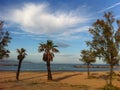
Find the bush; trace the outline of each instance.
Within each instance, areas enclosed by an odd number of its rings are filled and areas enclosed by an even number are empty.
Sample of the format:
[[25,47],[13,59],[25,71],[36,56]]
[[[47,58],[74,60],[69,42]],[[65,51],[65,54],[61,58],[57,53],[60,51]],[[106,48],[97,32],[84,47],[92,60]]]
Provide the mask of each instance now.
[[112,85],[113,86],[108,85],[105,85],[102,90],[120,90],[120,88]]

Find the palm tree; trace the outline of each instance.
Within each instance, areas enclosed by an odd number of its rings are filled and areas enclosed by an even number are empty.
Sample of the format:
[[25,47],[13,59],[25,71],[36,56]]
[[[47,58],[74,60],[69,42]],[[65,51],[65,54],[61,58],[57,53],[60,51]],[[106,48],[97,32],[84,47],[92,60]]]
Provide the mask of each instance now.
[[55,47],[59,47],[56,45],[54,45],[53,41],[49,40],[47,40],[47,43],[40,43],[40,45],[38,49],[39,52],[44,52],[43,55],[43,61],[47,62],[46,63],[48,75],[48,80],[52,80],[52,76],[51,72],[50,61],[53,61],[54,55],[54,53],[56,53],[60,51]]
[[81,55],[80,61],[85,62],[83,63],[87,64],[87,71],[88,77],[89,79],[90,72],[89,68],[90,64],[96,62],[96,58],[94,54],[95,53],[89,50],[83,50],[82,49],[81,53],[80,57]]
[[23,60],[27,54],[25,52],[27,51],[23,48],[19,49],[17,49],[18,56],[17,57],[17,58],[19,61],[18,69],[16,75],[16,79],[19,80],[19,76],[21,65]]

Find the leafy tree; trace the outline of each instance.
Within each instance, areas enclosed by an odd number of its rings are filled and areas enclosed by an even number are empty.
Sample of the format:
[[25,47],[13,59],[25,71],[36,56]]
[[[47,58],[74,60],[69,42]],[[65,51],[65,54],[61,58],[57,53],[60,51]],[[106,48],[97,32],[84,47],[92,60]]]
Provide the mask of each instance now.
[[89,50],[83,50],[82,49],[81,53],[80,57],[81,55],[80,61],[85,62],[83,63],[87,64],[87,68],[88,70],[87,71],[88,75],[88,79],[90,74],[89,68],[91,63],[95,63],[96,61],[96,56],[93,54],[95,53]]
[[41,43],[38,49],[39,52],[44,52],[43,55],[43,61],[45,61],[47,66],[48,76],[48,80],[52,80],[52,76],[51,71],[50,62],[53,61],[54,55],[54,53],[56,53],[60,51],[55,47],[59,47],[56,45],[54,45],[53,41],[49,40],[47,40],[47,43]]
[[[97,57],[98,56],[100,59],[101,57],[103,61],[110,65],[110,72],[109,85],[112,86],[112,79],[113,69],[115,65],[119,63],[119,59],[117,59],[120,47],[120,20],[116,20],[115,21],[114,17],[111,12],[106,13],[104,15],[104,19],[99,19],[94,23],[92,28],[89,29],[89,31],[92,35],[92,40],[87,42],[87,45],[91,47],[94,51]],[[113,26],[117,23],[118,27],[117,29],[117,26]],[[116,23],[114,22],[116,21]]]
[[26,50],[23,48],[19,49],[17,49],[18,56],[17,57],[17,58],[19,61],[18,67],[16,75],[16,79],[19,80],[19,75],[21,66],[23,59],[26,57],[27,53],[26,55]]
[[4,23],[3,21],[0,21],[0,60],[2,60],[4,58],[8,58],[9,56],[10,51],[7,49],[6,50],[6,46],[8,46],[8,42],[9,43],[11,39],[10,35],[8,31],[3,31],[3,27]]

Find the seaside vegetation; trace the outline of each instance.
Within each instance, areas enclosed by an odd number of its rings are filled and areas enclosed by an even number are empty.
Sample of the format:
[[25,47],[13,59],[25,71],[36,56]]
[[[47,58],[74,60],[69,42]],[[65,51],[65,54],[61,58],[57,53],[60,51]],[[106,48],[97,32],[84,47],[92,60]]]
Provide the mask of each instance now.
[[114,85],[110,86],[112,85],[106,85],[100,90],[120,90],[120,88],[116,86],[112,86]]
[[53,41],[49,40],[48,39],[46,43],[40,43],[40,46],[38,48],[38,52],[41,52],[39,53],[44,52],[43,55],[43,61],[47,62],[46,63],[48,75],[48,80],[52,80],[52,76],[51,71],[50,62],[53,61],[54,55],[54,53],[56,53],[60,51],[55,47],[59,47],[56,45],[54,45]]
[[88,68],[87,73],[89,79],[90,73],[90,69],[89,71],[90,64],[97,62],[96,61],[96,56],[93,54],[95,53],[90,50],[82,50],[81,52],[81,56],[80,54],[81,58],[79,60],[83,62],[87,65],[87,70]]
[[[113,16],[112,12],[109,12],[104,14],[104,19],[99,19],[93,23],[93,24],[92,28],[89,28],[89,31],[92,36],[92,40],[90,41],[88,41],[86,42],[89,47],[94,51],[95,55],[101,59],[108,64],[109,64],[110,68],[109,82],[108,85],[112,87],[113,86],[112,82],[113,78],[112,75],[113,77],[113,69],[115,65],[119,64],[119,60],[120,60],[118,53],[119,55],[120,45],[120,20],[115,20],[114,16]],[[115,22],[117,23],[118,27],[117,29],[112,25],[116,23]]]
[[17,57],[17,58],[19,62],[18,67],[16,75],[16,79],[19,80],[19,75],[21,66],[23,59],[26,57],[27,53],[26,55],[26,50],[23,48],[19,49],[17,49],[18,56]]
[[8,42],[9,44],[11,39],[9,32],[7,31],[3,31],[3,27],[4,23],[3,21],[0,21],[0,60],[2,60],[4,58],[8,58],[9,56],[10,51],[6,48],[8,46]]
[[[105,63],[109,64],[110,72],[107,78],[109,78],[109,83],[108,83],[101,89],[104,90],[120,90],[118,87],[113,86],[112,79],[113,81],[113,75],[114,71],[113,70],[114,66],[119,64],[119,60],[120,60],[118,53],[119,55],[120,43],[120,20],[115,20],[111,12],[109,12],[104,14],[104,19],[99,19],[93,23],[93,24],[92,28],[89,28],[90,35],[91,33],[92,35],[92,39],[91,41],[87,41],[86,43],[90,49],[91,50],[82,50],[81,52],[81,56],[80,61],[85,62],[83,63],[87,64],[88,72],[88,78],[90,74],[89,68],[91,63],[95,63],[96,61],[96,57],[100,58],[101,61],[102,59]],[[59,51],[57,48],[58,46],[54,44],[52,40],[47,40],[47,42],[45,43],[40,43],[40,44],[38,48],[38,52],[43,52],[43,56],[42,60],[46,62],[47,70],[47,78],[48,80],[52,80],[51,65],[51,61],[53,61],[54,55],[54,53],[60,52]],[[2,21],[0,21],[0,60],[1,60],[6,57],[9,57],[10,50],[6,49],[6,45],[7,47],[9,42],[10,42],[11,38],[8,31],[4,32],[3,31],[3,26],[4,22]],[[23,48],[19,49],[17,49],[17,52],[18,54],[17,58],[19,61],[18,67],[16,75],[16,79],[19,80],[19,76],[21,65],[23,60],[26,56],[26,50]],[[112,25],[115,24],[115,21],[118,26],[117,30],[115,30],[116,28]],[[36,82],[34,83],[33,81],[32,85],[37,84]]]

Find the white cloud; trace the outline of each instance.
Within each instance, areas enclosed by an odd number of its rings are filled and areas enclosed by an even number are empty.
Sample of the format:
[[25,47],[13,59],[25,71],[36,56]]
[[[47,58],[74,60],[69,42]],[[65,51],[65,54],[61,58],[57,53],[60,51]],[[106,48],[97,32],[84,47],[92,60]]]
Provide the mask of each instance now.
[[61,36],[71,35],[72,34],[79,33],[85,31],[87,31],[89,28],[89,26],[82,26],[84,27],[74,28],[69,30],[69,32],[67,31],[61,34]]
[[56,45],[60,48],[66,48],[70,46],[70,45],[64,42],[57,42]]
[[81,27],[72,28],[59,34],[60,35],[51,35],[52,39],[53,38],[57,37],[57,39],[62,40],[70,40],[83,39],[84,38],[85,40],[86,36],[85,34],[85,37],[79,36],[81,35],[75,35],[79,33],[86,32],[89,28],[89,26],[83,26]]
[[[72,11],[71,12],[67,13],[69,12],[64,12],[58,11],[54,12],[50,12],[49,5],[47,4],[37,4],[27,3],[29,4],[24,4],[24,6],[20,6],[23,8],[17,8],[9,10],[10,13],[8,14],[7,19],[7,20],[11,21],[20,26],[23,31],[28,32],[34,34],[52,34],[61,33],[59,34],[65,33],[69,31],[70,27],[74,27],[79,23],[84,23],[88,21],[89,19],[82,15],[81,16],[74,13],[77,13]],[[79,30],[74,31],[77,32],[79,32]],[[72,32],[71,30],[70,32]]]
[[54,63],[62,63],[71,64],[69,63],[74,64],[79,64],[80,63],[79,59],[79,55],[77,54],[67,54],[63,53],[65,54],[56,54],[54,59]]
[[12,34],[20,35],[24,35],[25,33],[15,31],[11,31]]

